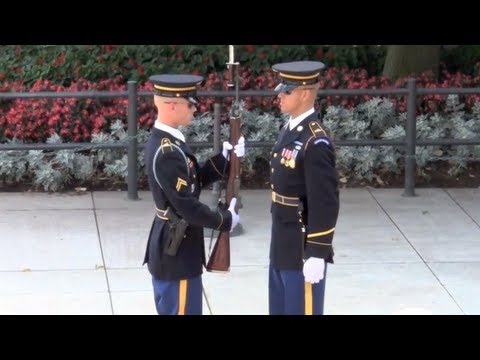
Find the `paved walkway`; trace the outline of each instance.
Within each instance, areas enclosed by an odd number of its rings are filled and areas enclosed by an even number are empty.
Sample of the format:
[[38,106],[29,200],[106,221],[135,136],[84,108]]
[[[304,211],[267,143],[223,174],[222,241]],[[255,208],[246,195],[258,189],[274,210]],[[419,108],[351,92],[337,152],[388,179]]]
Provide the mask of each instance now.
[[[402,198],[403,189],[342,189],[341,194],[341,210],[334,243],[336,255],[334,265],[329,267],[326,296],[326,314],[480,314],[480,189],[417,189],[417,198]],[[0,271],[0,314],[155,314],[149,273],[141,264],[153,213],[153,203],[149,192],[140,192],[140,201],[127,201],[125,192],[88,192],[80,194],[0,193],[0,232],[1,236]],[[206,273],[204,277],[204,313],[209,314],[267,314],[267,272],[270,223],[270,192],[263,190],[245,190],[241,192],[244,205],[241,214],[245,233],[231,238],[232,271],[226,275]],[[201,198],[209,203],[211,194],[207,190]]]

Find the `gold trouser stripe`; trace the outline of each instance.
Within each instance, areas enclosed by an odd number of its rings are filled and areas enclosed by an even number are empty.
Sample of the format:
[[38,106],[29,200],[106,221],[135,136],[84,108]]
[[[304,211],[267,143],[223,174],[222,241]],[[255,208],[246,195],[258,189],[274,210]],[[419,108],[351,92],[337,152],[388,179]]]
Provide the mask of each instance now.
[[305,315],[313,315],[313,300],[312,283],[306,282],[305,283]]
[[154,85],[154,88],[158,90],[175,91],[191,91],[196,89],[196,87],[195,86],[179,88],[169,87],[157,85]]
[[315,233],[309,234],[308,233],[307,238],[310,238],[322,236],[329,234],[335,231],[335,228],[332,228],[332,229],[322,232]]
[[295,75],[291,75],[280,72],[279,75],[285,78],[300,80],[306,80],[313,79],[319,76],[320,74],[321,73],[316,73],[312,75],[304,76]]
[[180,280],[179,285],[179,300],[178,315],[185,315],[186,306],[187,286],[187,280]]

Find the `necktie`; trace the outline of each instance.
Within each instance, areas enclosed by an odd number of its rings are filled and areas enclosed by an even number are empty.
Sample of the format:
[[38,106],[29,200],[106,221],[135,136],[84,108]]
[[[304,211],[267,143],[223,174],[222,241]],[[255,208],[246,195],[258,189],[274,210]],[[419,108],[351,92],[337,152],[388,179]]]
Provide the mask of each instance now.
[[289,132],[289,121],[287,121],[286,125],[283,126],[280,133],[278,138],[278,142],[281,143],[284,138]]

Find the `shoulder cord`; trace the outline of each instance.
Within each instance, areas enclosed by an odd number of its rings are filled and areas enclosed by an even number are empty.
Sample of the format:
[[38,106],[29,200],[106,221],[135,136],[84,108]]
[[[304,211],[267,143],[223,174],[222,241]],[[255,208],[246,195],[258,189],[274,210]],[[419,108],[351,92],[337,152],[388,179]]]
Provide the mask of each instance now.
[[[157,150],[157,151],[154,157],[153,164],[153,170],[154,176],[158,184],[163,191],[163,187],[161,185],[157,175],[156,168],[156,161],[159,153],[162,148],[162,146],[160,146]],[[188,161],[186,156],[182,149],[178,146],[175,144],[171,144],[168,146],[172,146],[178,149],[185,161],[185,162],[187,169],[188,176],[190,176],[190,169],[188,165]]]

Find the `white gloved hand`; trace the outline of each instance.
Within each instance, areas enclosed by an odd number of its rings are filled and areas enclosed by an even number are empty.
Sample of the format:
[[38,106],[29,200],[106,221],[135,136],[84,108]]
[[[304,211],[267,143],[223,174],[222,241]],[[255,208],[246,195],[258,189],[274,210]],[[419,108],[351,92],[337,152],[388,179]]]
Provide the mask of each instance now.
[[235,153],[238,158],[240,158],[244,156],[245,154],[245,140],[243,136],[241,136],[238,141],[237,145],[235,145],[234,150]]
[[222,154],[224,158],[228,160],[228,151],[232,149],[233,148],[231,144],[227,141],[224,141],[223,144]]
[[240,216],[235,212],[235,208],[237,200],[234,196],[231,200],[228,210],[229,211],[231,212],[232,216],[232,223],[230,231],[232,231],[239,222],[240,218]]
[[303,272],[305,279],[305,281],[314,284],[319,282],[323,279],[324,275],[325,266],[325,262],[323,258],[310,257],[305,261],[303,268]]
[[228,151],[232,149],[233,148],[236,155],[239,158],[243,157],[245,153],[245,140],[243,136],[241,136],[238,141],[238,144],[233,147],[232,146],[228,141],[224,141],[223,144],[222,154],[224,158],[228,160]]

